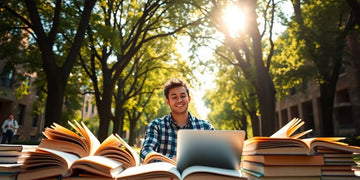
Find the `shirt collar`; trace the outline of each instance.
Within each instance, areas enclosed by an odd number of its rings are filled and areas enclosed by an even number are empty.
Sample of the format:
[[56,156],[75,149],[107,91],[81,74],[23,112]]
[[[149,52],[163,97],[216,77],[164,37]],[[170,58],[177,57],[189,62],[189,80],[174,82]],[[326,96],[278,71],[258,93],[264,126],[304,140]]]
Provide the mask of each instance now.
[[[185,128],[192,125],[194,121],[194,119],[190,112],[188,112],[188,114],[189,120],[183,128]],[[169,116],[170,122],[173,127],[178,127],[176,128],[181,129],[181,126],[180,128],[174,120],[173,120],[171,112],[170,112]]]

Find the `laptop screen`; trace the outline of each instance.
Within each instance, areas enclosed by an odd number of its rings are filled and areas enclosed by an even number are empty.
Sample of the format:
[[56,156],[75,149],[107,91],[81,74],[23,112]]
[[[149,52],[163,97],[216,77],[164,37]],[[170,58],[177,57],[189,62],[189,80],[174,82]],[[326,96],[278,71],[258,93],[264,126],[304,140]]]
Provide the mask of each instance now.
[[245,131],[241,130],[192,130],[184,129],[178,131],[177,138],[177,169],[181,172],[187,167],[196,165],[216,167],[221,168],[228,169],[232,169],[239,170],[240,168],[241,157],[243,145],[243,142],[245,138]]

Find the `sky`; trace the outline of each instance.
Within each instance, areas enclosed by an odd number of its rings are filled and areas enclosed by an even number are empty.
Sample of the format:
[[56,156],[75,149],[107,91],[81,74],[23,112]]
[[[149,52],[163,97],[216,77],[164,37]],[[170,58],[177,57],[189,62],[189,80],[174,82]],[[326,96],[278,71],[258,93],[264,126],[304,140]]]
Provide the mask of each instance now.
[[[201,72],[197,67],[193,72],[198,79],[200,82],[201,80],[201,86],[195,87],[190,87],[192,101],[190,103],[194,102],[196,106],[197,110],[201,117],[198,118],[205,119],[206,119],[207,115],[210,110],[205,105],[202,99],[205,93],[206,89],[211,89],[216,87],[216,85],[214,81],[213,81],[215,77],[215,73],[209,71]],[[188,50],[187,46],[189,43],[189,39],[185,37],[184,37],[178,45],[178,49],[183,59],[188,60],[188,63],[192,63],[189,60],[190,52],[188,52]],[[198,56],[202,58],[197,60],[199,61],[203,61],[204,62],[209,60],[214,57],[212,55],[213,51],[210,48],[206,47],[201,47],[198,51]],[[206,71],[206,66],[205,69]]]

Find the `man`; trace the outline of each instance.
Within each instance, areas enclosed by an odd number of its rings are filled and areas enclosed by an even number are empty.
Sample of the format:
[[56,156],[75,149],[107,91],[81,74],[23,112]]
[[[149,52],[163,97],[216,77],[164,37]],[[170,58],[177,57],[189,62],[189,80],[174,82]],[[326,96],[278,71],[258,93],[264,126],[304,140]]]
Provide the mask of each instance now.
[[188,110],[188,106],[191,99],[186,83],[179,79],[172,79],[165,83],[164,88],[164,94],[166,98],[166,102],[171,110],[170,114],[158,119],[151,121],[146,130],[144,143],[140,152],[140,156],[143,160],[148,153],[154,151],[164,155],[169,158],[175,160],[176,154],[177,131],[181,129],[215,130],[214,128],[208,121],[200,120],[192,115]]
[[11,113],[9,113],[9,118],[5,120],[3,124],[2,125],[3,134],[1,143],[4,144],[8,139],[8,143],[11,144],[12,142],[13,135],[14,135],[19,127],[17,122],[14,118],[14,115]]

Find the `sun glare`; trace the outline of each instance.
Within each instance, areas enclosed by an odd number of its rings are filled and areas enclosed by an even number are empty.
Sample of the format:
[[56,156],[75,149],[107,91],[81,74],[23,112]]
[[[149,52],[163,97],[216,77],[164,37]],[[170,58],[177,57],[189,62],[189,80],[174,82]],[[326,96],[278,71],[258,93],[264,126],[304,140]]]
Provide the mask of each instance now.
[[232,37],[234,37],[238,36],[240,32],[244,29],[245,25],[245,16],[241,9],[238,6],[234,5],[235,6],[231,6],[224,10],[223,13],[222,19],[224,22],[229,33]]

